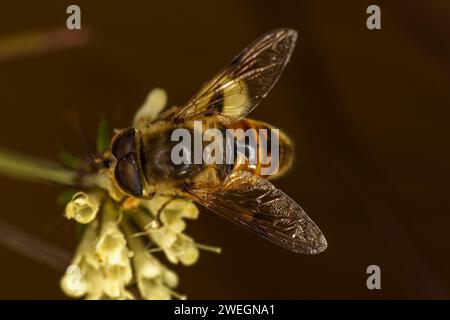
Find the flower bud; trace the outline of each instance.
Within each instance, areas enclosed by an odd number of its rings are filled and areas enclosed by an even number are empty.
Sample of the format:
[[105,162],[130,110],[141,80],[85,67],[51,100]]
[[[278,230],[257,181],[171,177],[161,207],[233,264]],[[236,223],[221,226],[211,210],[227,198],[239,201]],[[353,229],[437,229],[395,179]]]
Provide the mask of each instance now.
[[70,265],[61,279],[60,284],[61,288],[65,294],[71,297],[77,298],[81,297],[86,294],[87,288],[86,284],[82,280],[81,273],[80,269],[78,265]]
[[167,96],[166,92],[162,89],[158,88],[154,88],[148,95],[145,102],[141,107],[136,113],[134,117],[133,123],[133,127],[141,128],[152,122],[159,114],[165,106],[167,102]]

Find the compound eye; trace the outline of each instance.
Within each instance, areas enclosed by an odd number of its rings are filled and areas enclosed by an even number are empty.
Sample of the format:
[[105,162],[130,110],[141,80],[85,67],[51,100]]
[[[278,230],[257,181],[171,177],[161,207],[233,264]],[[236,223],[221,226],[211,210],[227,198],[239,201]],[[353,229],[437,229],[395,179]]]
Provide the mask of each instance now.
[[125,158],[129,153],[135,153],[136,149],[135,140],[135,129],[129,128],[130,129],[125,129],[119,133],[118,133],[113,142],[111,149],[112,154],[119,160]]
[[143,188],[140,175],[136,163],[135,159],[133,154],[129,154],[127,158],[118,161],[114,173],[116,181],[121,189],[125,192],[130,195],[137,196],[141,196],[143,193]]

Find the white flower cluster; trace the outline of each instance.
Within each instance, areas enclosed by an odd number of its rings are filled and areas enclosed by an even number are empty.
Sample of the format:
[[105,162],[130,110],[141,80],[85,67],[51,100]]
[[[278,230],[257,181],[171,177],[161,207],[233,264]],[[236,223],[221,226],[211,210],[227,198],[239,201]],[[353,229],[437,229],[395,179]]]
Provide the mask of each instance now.
[[[67,205],[66,210],[66,216],[74,216],[78,222],[85,221],[86,216],[95,216],[86,226],[72,262],[61,280],[61,288],[70,297],[84,297],[88,299],[129,299],[135,296],[126,288],[135,282],[142,298],[149,299],[169,299],[173,296],[179,298],[183,297],[172,290],[178,285],[178,278],[176,274],[160,262],[151,252],[163,251],[170,262],[175,264],[179,262],[185,265],[192,265],[199,259],[199,252],[193,239],[183,233],[186,225],[184,218],[194,219],[198,218],[198,209],[194,204],[188,201],[179,199],[173,201],[161,211],[162,226],[152,227],[159,209],[166,201],[165,197],[157,196],[150,200],[142,200],[138,209],[123,212],[118,205],[111,198],[106,195],[102,202],[86,193],[77,193]],[[155,248],[149,248],[147,243],[154,244]],[[88,208],[92,209],[90,213]]]
[[129,258],[130,252],[126,245],[125,237],[119,228],[116,222],[115,212],[112,201],[106,201],[102,208],[102,219],[96,219],[91,223],[87,225],[79,244],[76,252],[71,264],[64,275],[61,280],[61,288],[68,296],[75,297],[84,297],[88,299],[99,299],[103,298],[122,299],[133,298],[132,294],[124,288],[132,282],[132,270]]

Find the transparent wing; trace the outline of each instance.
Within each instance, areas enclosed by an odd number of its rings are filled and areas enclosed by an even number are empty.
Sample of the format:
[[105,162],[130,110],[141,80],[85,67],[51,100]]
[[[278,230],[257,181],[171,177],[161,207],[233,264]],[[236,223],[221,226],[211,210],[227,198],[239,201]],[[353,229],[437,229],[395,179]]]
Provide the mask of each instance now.
[[327,246],[326,239],[320,230],[297,203],[268,181],[245,171],[238,171],[229,176],[223,185],[219,187],[194,187],[189,192],[197,202],[201,203],[209,209],[255,232],[264,238],[284,248],[297,253],[314,254],[324,251]]
[[297,32],[290,29],[277,29],[267,33],[253,43],[231,61],[231,63],[227,66],[209,82],[184,106],[177,109],[172,115],[174,120],[178,122],[216,115],[221,117],[224,122],[232,122],[244,117],[259,104],[278,80],[288,61],[294,48],[297,37]]

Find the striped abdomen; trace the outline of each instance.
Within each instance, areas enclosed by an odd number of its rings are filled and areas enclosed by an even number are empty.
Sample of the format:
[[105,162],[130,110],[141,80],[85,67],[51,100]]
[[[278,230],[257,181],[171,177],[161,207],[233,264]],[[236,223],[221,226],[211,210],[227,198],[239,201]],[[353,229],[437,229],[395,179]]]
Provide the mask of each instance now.
[[[245,170],[250,172],[255,175],[261,176],[268,179],[275,178],[285,173],[292,165],[294,157],[294,149],[292,141],[281,131],[277,130],[272,126],[263,122],[250,119],[242,119],[226,127],[230,129],[242,129],[244,132],[250,128],[255,134],[255,145],[245,142],[246,156],[245,163],[236,163],[233,170]],[[253,152],[256,156],[256,161],[249,161],[249,156]],[[277,154],[278,149],[278,161],[275,162]],[[272,141],[273,136],[278,142]],[[275,151],[271,149],[276,148]]]

